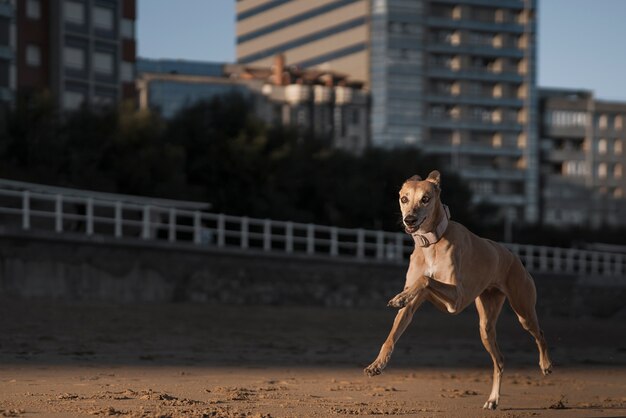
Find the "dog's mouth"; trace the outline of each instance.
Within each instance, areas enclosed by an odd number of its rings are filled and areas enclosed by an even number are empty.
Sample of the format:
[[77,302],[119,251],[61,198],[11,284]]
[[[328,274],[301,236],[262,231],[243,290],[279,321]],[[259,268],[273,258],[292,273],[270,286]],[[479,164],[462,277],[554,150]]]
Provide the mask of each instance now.
[[424,222],[426,219],[427,218],[423,218],[423,219],[412,226],[407,225],[406,223],[404,224],[405,228],[405,232],[409,234],[412,234],[418,231],[420,227]]

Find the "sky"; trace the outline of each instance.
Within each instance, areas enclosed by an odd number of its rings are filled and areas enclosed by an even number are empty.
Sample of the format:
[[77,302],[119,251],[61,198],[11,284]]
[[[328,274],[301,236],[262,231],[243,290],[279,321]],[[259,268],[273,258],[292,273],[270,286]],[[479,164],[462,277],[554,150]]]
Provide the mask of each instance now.
[[[537,0],[539,5],[538,16],[538,84],[543,87],[560,87],[593,90],[597,98],[626,101],[626,15],[626,0]],[[235,0],[138,0],[138,18],[137,22],[138,56],[148,58],[167,58],[222,62],[235,60]]]

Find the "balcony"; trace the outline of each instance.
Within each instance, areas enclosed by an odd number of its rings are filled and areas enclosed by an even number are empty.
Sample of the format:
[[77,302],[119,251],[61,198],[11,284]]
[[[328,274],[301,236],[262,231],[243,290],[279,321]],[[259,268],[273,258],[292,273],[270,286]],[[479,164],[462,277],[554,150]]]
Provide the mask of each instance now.
[[576,161],[582,161],[586,159],[585,151],[581,150],[571,149],[553,149],[548,151],[544,151],[543,158],[548,161],[551,162]]
[[514,147],[495,147],[488,144],[466,143],[467,144],[454,145],[450,142],[425,141],[420,148],[426,153],[437,154],[450,154],[455,153],[467,155],[500,156],[518,157],[523,156],[525,150]]
[[[520,9],[524,9],[525,5],[523,0],[498,0],[497,7],[501,8]],[[463,4],[478,6],[494,7],[494,3],[493,0],[463,0]],[[455,5],[459,3],[459,0],[429,0],[434,3],[451,4]]]
[[522,194],[501,194],[491,193],[493,194],[484,195],[474,194],[472,197],[472,203],[475,204],[482,203],[486,202],[498,206],[526,206],[526,196]]
[[489,96],[482,96],[463,94],[459,94],[458,96],[439,94],[433,94],[426,96],[427,102],[451,104],[457,104],[478,105],[499,107],[497,106],[518,107],[524,107],[524,101],[514,97],[496,98]]
[[467,69],[464,68],[457,71],[446,67],[429,67],[427,70],[427,77],[450,79],[463,79],[485,81],[500,81],[505,82],[520,83],[524,82],[524,76],[514,72],[496,72],[469,68]]
[[462,168],[460,171],[461,176],[466,179],[496,180],[521,181],[525,179],[526,172],[524,170],[514,169],[479,167]]
[[458,130],[470,130],[493,131],[512,131],[519,132],[523,131],[523,125],[515,122],[505,121],[499,123],[495,123],[486,120],[469,118],[457,119],[441,117],[437,117],[431,115],[426,117],[425,121],[425,125],[431,128]]
[[525,55],[525,51],[514,47],[498,48],[488,44],[478,44],[462,43],[458,45],[454,45],[446,43],[428,43],[426,49],[430,52],[452,54],[457,54],[461,53],[479,56],[512,57],[513,58],[523,58]]
[[516,22],[508,22],[504,23],[492,22],[485,22],[473,20],[462,19],[456,20],[451,18],[439,17],[429,17],[426,19],[428,26],[452,29],[458,29],[473,30],[495,32],[504,32],[520,34],[524,32],[524,26]]

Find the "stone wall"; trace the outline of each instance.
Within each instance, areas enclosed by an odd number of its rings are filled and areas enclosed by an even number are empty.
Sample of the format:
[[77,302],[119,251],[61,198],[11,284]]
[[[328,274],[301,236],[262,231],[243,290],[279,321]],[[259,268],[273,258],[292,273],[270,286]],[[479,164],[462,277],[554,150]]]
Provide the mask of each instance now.
[[[72,301],[107,301],[119,303],[187,301],[232,304],[292,305],[296,304],[355,307],[362,306],[384,306],[389,298],[402,289],[406,266],[299,256],[271,255],[254,252],[227,251],[189,246],[172,246],[166,243],[153,243],[90,239],[81,237],[60,239],[55,235],[22,235],[0,236],[0,296],[20,299],[51,298]],[[626,291],[622,288],[589,286],[590,280],[582,281],[575,277],[561,276],[536,276],[539,311],[557,315],[578,315],[587,314],[610,315],[622,308]]]

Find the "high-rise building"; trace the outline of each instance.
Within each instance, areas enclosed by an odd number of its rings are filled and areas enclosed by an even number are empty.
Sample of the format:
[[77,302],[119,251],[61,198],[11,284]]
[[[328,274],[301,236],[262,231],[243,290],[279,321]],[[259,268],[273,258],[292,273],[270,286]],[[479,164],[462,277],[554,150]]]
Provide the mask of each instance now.
[[[13,101],[15,86],[15,24],[14,20],[15,12],[15,0],[0,0],[0,112],[3,113],[3,109],[9,105]],[[3,116],[0,114],[0,120]]]
[[17,93],[25,96],[48,90],[62,109],[70,110],[76,109],[85,104],[92,106],[110,105],[135,96],[134,78],[136,54],[135,32],[136,0],[20,0],[17,5]]
[[344,72],[354,79],[362,80],[371,92],[371,142],[374,146],[389,147],[412,146],[439,157],[446,168],[456,171],[467,180],[477,202],[485,202],[499,206],[503,214],[531,222],[538,221],[539,198],[538,185],[538,145],[536,127],[535,32],[535,0],[323,0],[314,2],[301,0],[237,0],[237,56],[239,62],[254,65],[271,65],[271,56],[284,52],[288,63],[301,67]]
[[597,228],[603,225],[626,227],[626,177],[623,170],[626,165],[626,155],[624,148],[626,137],[626,103],[596,100],[590,90],[540,89],[540,107],[542,118],[540,127],[541,169],[541,219],[543,223],[556,226],[586,226]]

